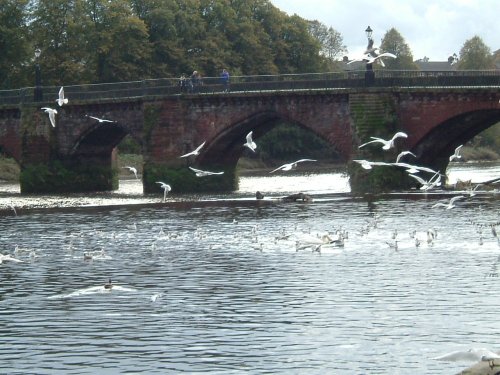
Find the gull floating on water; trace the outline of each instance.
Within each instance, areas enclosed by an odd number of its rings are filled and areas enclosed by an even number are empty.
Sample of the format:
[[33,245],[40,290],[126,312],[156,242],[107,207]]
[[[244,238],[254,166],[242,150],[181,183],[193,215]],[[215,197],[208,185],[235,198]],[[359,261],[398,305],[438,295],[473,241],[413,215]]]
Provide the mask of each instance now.
[[454,154],[452,154],[449,158],[449,160],[450,162],[456,159],[460,159],[462,156],[459,154],[460,150],[463,146],[462,144],[455,149]]
[[106,122],[110,123],[114,123],[115,121],[99,118],[94,116],[86,115],[88,117],[96,120],[100,123]]
[[61,87],[58,94],[58,99],[56,99],[56,103],[57,102],[59,106],[61,106],[68,103],[68,99],[64,97],[64,89],[65,88]]
[[294,162],[285,164],[275,169],[268,173],[272,173],[278,171],[278,170],[289,171],[296,168],[298,163],[304,162],[307,161],[316,161],[318,160],[310,159],[301,159]]
[[205,145],[206,141],[204,142],[194,150],[188,153],[181,156],[180,157],[180,158],[184,158],[192,155],[195,156],[199,155],[201,148]]
[[246,144],[245,142],[243,146],[245,146],[247,147],[254,152],[257,147],[256,143],[253,141],[252,137],[253,131],[251,131],[247,134],[246,139]]
[[225,173],[223,171],[219,172],[213,172],[201,170],[190,167],[189,167],[196,175],[198,177],[202,177],[212,175],[221,175]]
[[465,351],[456,351],[440,356],[432,358],[436,360],[449,361],[490,361],[494,359],[499,359],[500,355],[497,354],[484,348],[472,348]]
[[0,254],[0,264],[1,264],[6,261],[10,261],[12,262],[19,263],[23,262],[23,261],[13,257],[9,254],[5,255],[4,254]]
[[121,168],[127,169],[132,173],[135,175],[136,179],[140,179],[138,177],[137,169],[135,167],[129,166],[125,166]]
[[432,208],[439,207],[444,207],[447,209],[451,209],[457,206],[454,205],[454,204],[457,200],[462,199],[465,197],[461,195],[459,196],[455,196],[450,199],[449,203],[446,204],[446,203],[439,202],[433,205]]
[[167,193],[171,191],[171,186],[163,182],[160,181],[155,183],[161,184],[160,185],[160,189],[161,187],[164,191],[164,195],[163,200],[164,203],[166,201],[166,197]]
[[53,127],[57,126],[56,125],[55,118],[56,113],[57,115],[57,110],[47,107],[42,107],[41,109],[48,113],[50,122]]
[[367,142],[359,146],[359,148],[361,148],[371,143],[382,143],[383,145],[382,149],[384,150],[388,150],[392,148],[394,148],[396,138],[407,138],[408,136],[406,133],[402,132],[397,132],[390,140],[386,140],[376,137],[369,137],[373,140],[368,142]]

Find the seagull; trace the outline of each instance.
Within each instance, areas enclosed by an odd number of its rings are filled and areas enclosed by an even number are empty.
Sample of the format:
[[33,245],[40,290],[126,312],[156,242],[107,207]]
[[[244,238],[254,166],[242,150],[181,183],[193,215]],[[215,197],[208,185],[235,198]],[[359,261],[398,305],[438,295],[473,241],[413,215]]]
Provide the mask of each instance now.
[[85,115],[88,117],[96,120],[100,123],[107,122],[112,123],[116,122],[115,121],[104,119],[88,115]]
[[468,191],[470,197],[474,197],[476,195],[476,191],[478,187],[482,185],[483,184],[476,184],[474,188],[470,187],[467,191]]
[[13,257],[9,254],[3,255],[5,254],[0,254],[0,264],[1,264],[6,261],[11,261],[16,263],[20,263],[23,262],[23,261]]
[[388,166],[393,164],[382,162],[373,162],[365,160],[352,160],[360,164],[362,168],[367,169],[367,170],[372,169],[372,166],[379,166],[384,165]]
[[104,286],[105,289],[107,289],[111,290],[113,286],[111,279],[109,279],[108,284],[107,282]]
[[42,107],[41,109],[48,113],[50,122],[52,123],[50,124],[54,127],[56,126],[55,119],[55,115],[57,114],[57,110],[47,107]]
[[316,161],[318,160],[310,159],[301,159],[294,162],[285,164],[275,169],[268,173],[272,173],[279,170],[285,171],[289,171],[296,168],[298,163],[304,162],[307,161]]
[[465,351],[456,351],[440,356],[432,358],[436,360],[449,361],[489,361],[500,358],[500,355],[499,355],[484,348],[472,348]]
[[65,88],[61,87],[58,94],[58,99],[56,99],[56,103],[57,102],[59,106],[61,106],[68,103],[68,99],[64,97],[64,89]]
[[195,172],[196,176],[198,177],[202,177],[212,175],[221,175],[225,173],[223,172],[213,172],[201,170],[190,167],[188,168]]
[[420,190],[426,191],[441,185],[441,175],[437,172],[433,177],[427,181],[420,177],[413,174],[408,175],[418,181],[421,185]]
[[396,58],[397,56],[391,53],[388,52],[376,55],[375,56],[369,53],[365,53],[362,57],[356,58],[348,62],[347,64],[351,64],[351,63],[360,61],[365,62],[368,64],[371,64],[378,60],[378,61],[381,65],[385,67],[385,65],[382,60],[381,58],[383,57],[387,57]]
[[359,148],[361,148],[368,144],[376,142],[382,143],[383,145],[382,149],[385,150],[389,150],[390,148],[394,148],[395,143],[394,143],[397,138],[407,138],[408,136],[406,133],[402,132],[398,132],[389,140],[385,140],[380,138],[374,137],[369,137],[373,140],[359,146]]
[[137,169],[135,167],[129,166],[125,166],[121,168],[127,169],[135,175],[136,179],[140,179],[138,178]]
[[192,155],[195,156],[199,155],[201,148],[205,145],[206,141],[205,141],[193,151],[190,152],[179,157],[182,158],[187,157]]
[[432,206],[432,208],[439,207],[444,207],[447,209],[451,209],[457,206],[454,205],[454,204],[457,200],[462,199],[465,197],[461,195],[459,196],[455,196],[451,198],[448,204],[447,204],[440,202],[437,203]]
[[159,184],[160,184],[160,189],[161,187],[164,191],[163,203],[164,201],[165,203],[167,193],[171,191],[171,186],[163,182],[155,182]]
[[397,163],[392,163],[391,165],[399,167],[406,168],[407,172],[411,174],[417,173],[421,171],[427,172],[435,174],[439,174],[439,172],[427,167],[420,166],[408,164],[407,163],[395,162]]
[[411,156],[416,157],[416,155],[410,151],[402,151],[402,152],[398,154],[396,159],[396,163],[399,163],[400,159],[405,156],[408,155],[413,155]]
[[455,149],[454,154],[452,154],[449,158],[449,160],[450,162],[456,159],[460,159],[462,156],[459,154],[460,150],[463,146],[462,144]]
[[247,147],[254,152],[257,147],[257,146],[253,140],[252,139],[252,135],[253,131],[251,131],[247,134],[246,139],[246,144],[245,142],[243,146],[245,146]]

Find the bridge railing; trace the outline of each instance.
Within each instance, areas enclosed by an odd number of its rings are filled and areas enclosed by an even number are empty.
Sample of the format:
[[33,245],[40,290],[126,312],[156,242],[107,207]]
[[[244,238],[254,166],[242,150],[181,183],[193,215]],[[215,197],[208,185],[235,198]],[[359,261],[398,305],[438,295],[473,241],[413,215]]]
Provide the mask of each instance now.
[[[365,71],[360,69],[355,71],[301,74],[234,76],[230,79],[230,93],[287,91],[302,90],[319,90],[372,87],[500,87],[500,71],[496,70],[478,71],[407,71],[375,70],[375,79],[369,83],[365,79]],[[120,99],[157,96],[188,95],[219,95],[223,93],[224,87],[220,77],[203,77],[199,86],[191,86],[190,80],[185,81],[186,85],[180,85],[181,81],[176,78],[148,79],[144,80],[127,82],[75,85],[64,86],[66,95],[73,100],[86,101]],[[0,105],[15,105],[34,102],[34,86],[13,90],[0,90]],[[43,86],[42,90],[45,101],[51,101],[57,98],[59,86]]]

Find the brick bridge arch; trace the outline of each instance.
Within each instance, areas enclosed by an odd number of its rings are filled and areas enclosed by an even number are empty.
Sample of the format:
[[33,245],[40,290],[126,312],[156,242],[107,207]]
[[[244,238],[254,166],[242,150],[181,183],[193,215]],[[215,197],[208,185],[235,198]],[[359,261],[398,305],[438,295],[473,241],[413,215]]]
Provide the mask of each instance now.
[[[124,100],[72,102],[58,109],[57,128],[52,128],[45,113],[39,109],[45,102],[36,107],[4,108],[0,110],[0,146],[21,163],[22,170],[31,170],[29,176],[37,181],[21,180],[21,192],[110,190],[117,179],[113,175],[112,150],[128,133],[142,146],[144,158],[144,192],[159,192],[156,182],[160,179],[169,181],[177,192],[204,190],[229,190],[235,188],[235,168],[238,158],[247,150],[243,145],[247,133],[253,129],[255,140],[272,129],[279,119],[308,129],[327,141],[348,164],[355,158],[392,160],[398,150],[384,154],[375,145],[358,150],[358,145],[368,140],[370,136],[389,137],[396,131],[404,131],[410,136],[398,145],[402,149],[409,149],[418,155],[416,163],[438,168],[443,171],[454,148],[470,139],[490,126],[500,121],[500,93],[497,89],[433,88],[427,89],[366,88],[358,89],[239,93],[219,95],[178,95],[163,97],[141,97]],[[61,176],[69,173],[51,172],[47,175],[36,176],[40,165],[49,165],[56,160],[71,172],[77,184],[59,186]],[[216,183],[217,179],[198,179],[187,169],[187,165],[224,169],[225,173],[221,183]],[[180,159],[179,155],[192,150],[206,140],[206,145],[197,159]],[[89,115],[116,120],[115,124],[99,123],[85,116]],[[42,181],[50,181],[43,190],[39,187]],[[95,164],[101,168],[93,171]],[[350,170],[352,187],[353,175]]]

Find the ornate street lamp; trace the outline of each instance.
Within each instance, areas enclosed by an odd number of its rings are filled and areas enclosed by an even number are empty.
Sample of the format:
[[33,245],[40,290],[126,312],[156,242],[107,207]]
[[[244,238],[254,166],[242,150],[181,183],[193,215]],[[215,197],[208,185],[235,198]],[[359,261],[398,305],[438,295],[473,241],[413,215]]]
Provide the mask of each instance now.
[[34,54],[35,52],[35,82],[34,97],[34,101],[37,102],[43,101],[43,94],[41,84],[41,73],[40,69],[39,58],[41,54],[41,50],[38,48],[36,48]]
[[[365,85],[368,86],[372,86],[374,82],[375,78],[375,73],[374,75],[373,67],[371,63],[367,63],[366,65],[365,80]],[[368,43],[367,48],[365,53],[369,54],[374,51],[372,35],[373,31],[370,26],[368,26],[365,31],[368,41]]]

